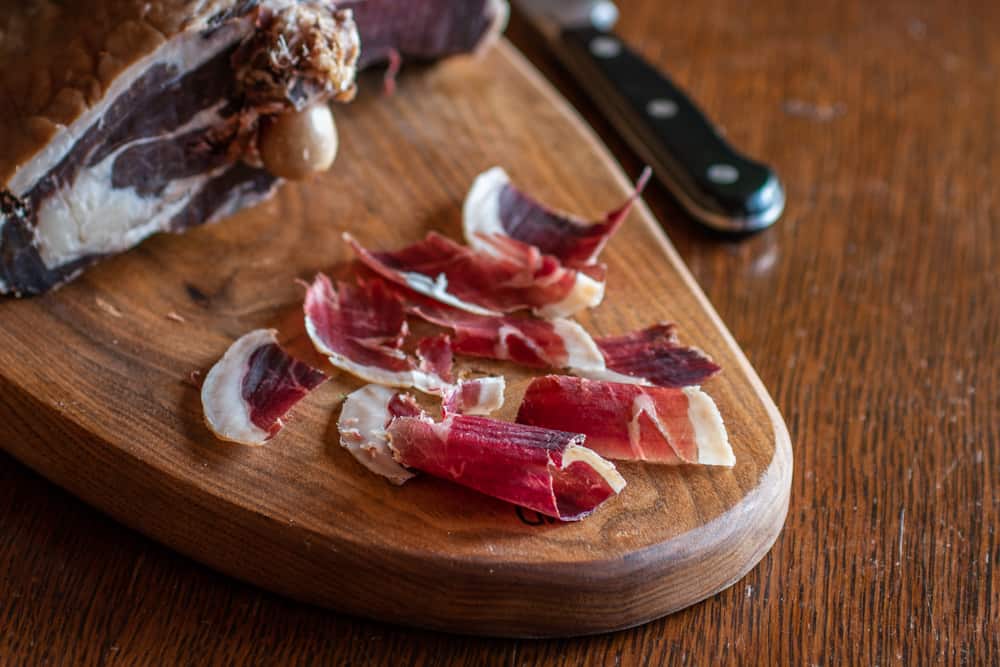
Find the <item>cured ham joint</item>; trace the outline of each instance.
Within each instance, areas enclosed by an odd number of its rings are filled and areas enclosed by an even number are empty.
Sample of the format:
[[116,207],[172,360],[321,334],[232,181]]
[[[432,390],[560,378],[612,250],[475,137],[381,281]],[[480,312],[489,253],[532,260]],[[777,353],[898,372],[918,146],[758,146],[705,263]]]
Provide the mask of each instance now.
[[666,464],[697,464],[733,467],[735,459],[721,415],[713,400],[697,387],[673,388],[651,387],[592,380],[575,377],[549,375],[531,381],[516,418],[519,423],[554,429],[573,429],[586,435],[588,446],[609,459],[645,461]]
[[539,203],[513,186],[506,172],[501,167],[494,167],[479,175],[475,180],[466,198],[463,209],[463,228],[466,241],[471,247],[484,252],[492,252],[490,237],[505,236],[537,248],[541,253],[555,257],[566,267],[581,267],[595,264],[606,243],[625,220],[632,206],[641,194],[651,175],[651,168],[644,169],[631,195],[622,205],[608,213],[602,221],[588,221],[572,214],[554,210]]
[[500,421],[484,417],[451,415],[436,423],[426,417],[400,417],[393,420],[388,428],[389,440],[396,461],[406,466],[564,521],[579,521],[624,488],[626,482],[613,465],[585,446],[584,435]]
[[221,439],[249,445],[262,445],[278,433],[283,426],[283,418],[293,406],[313,389],[326,380],[324,374],[291,357],[279,346],[273,330],[255,330],[238,339],[208,373],[201,389],[201,396],[206,424]]
[[43,292],[69,280],[99,259],[127,250],[154,233],[179,231],[220,219],[269,197],[284,178],[302,178],[331,166],[339,142],[328,103],[353,97],[356,70],[385,60],[389,52],[423,61],[476,50],[496,37],[508,13],[503,0],[347,0],[74,0],[70,1],[0,0],[0,201],[0,294],[28,295]]

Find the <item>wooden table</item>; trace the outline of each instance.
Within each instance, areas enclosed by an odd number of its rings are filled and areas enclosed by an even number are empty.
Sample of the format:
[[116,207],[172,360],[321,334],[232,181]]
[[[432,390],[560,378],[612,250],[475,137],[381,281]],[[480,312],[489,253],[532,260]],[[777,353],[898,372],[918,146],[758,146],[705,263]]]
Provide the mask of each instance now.
[[[805,2],[715,0],[699,3],[622,0],[622,32],[695,95],[738,145],[773,162],[785,179],[790,206],[776,228],[739,242],[707,236],[689,224],[659,186],[649,188],[647,200],[784,411],[795,447],[795,476],[787,525],[770,556],[733,588],[677,615],[625,633],[564,641],[519,641],[466,638],[398,628],[316,610],[234,582],[121,527],[0,454],[0,664],[335,664],[707,664],[711,663],[816,664],[996,664],[1000,659],[1000,488],[1000,272],[1000,215],[994,209],[1000,164],[1000,43],[994,37],[1000,6],[988,2],[846,1],[829,8]],[[537,36],[515,19],[508,33],[599,130],[631,174],[640,165],[538,44]]]

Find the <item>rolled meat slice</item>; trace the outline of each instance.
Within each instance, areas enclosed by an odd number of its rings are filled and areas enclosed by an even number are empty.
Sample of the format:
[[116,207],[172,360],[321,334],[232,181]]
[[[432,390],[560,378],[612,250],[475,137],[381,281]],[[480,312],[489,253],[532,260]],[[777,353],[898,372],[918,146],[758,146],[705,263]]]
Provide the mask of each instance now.
[[640,177],[633,192],[623,204],[610,212],[601,221],[588,221],[578,216],[546,207],[512,185],[506,172],[501,167],[494,167],[476,178],[466,198],[463,208],[463,226],[466,242],[472,247],[485,252],[492,252],[494,246],[489,241],[490,237],[497,235],[509,237],[537,248],[541,253],[555,257],[564,265],[570,267],[581,267],[595,264],[606,243],[622,224],[650,178],[651,170],[647,167]]
[[484,0],[430,0],[416,12],[412,3],[369,0],[337,4],[328,0],[136,0],[52,2],[0,0],[0,220],[0,294],[33,295],[70,280],[97,259],[124,251],[155,232],[179,231],[224,217],[270,196],[283,177],[300,178],[327,167],[336,155],[337,134],[327,102],[352,98],[360,52],[367,40],[373,46],[363,65],[384,60],[392,52],[431,58],[476,48],[503,24],[505,5]]
[[276,435],[283,426],[283,418],[293,406],[327,378],[324,374],[289,356],[279,345],[274,330],[256,330],[238,338],[208,373],[202,386],[201,396],[206,423],[216,436],[221,439],[248,445],[261,445]]
[[[346,396],[338,423],[341,446],[350,452],[354,458],[370,471],[386,478],[394,484],[401,485],[414,476],[413,472],[396,462],[390,449],[387,429],[396,417],[417,417],[429,419],[411,395],[378,384],[370,384]],[[444,417],[457,414],[487,414],[502,406],[505,382],[503,378],[490,377],[460,382],[447,391],[443,397],[442,412]]]
[[613,465],[585,446],[585,437],[578,434],[516,424],[478,416],[449,415],[442,422],[435,422],[426,417],[398,417],[388,426],[389,442],[397,462],[439,478],[446,479],[483,493],[564,521],[579,521],[624,488],[625,481]]
[[570,429],[587,435],[587,445],[601,455],[611,459],[644,461],[668,464],[697,464],[733,467],[735,459],[721,415],[713,400],[696,386],[676,389],[607,382],[566,376],[547,376],[531,381],[516,418],[519,423],[554,429]]

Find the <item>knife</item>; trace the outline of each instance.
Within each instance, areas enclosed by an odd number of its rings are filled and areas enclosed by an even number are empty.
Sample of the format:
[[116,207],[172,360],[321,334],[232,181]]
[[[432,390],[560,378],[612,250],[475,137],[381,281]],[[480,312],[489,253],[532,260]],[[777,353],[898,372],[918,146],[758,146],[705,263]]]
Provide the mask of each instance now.
[[740,153],[725,141],[708,118],[680,88],[630,48],[612,30],[619,14],[615,3],[603,0],[515,0],[515,4],[547,40],[555,53],[636,153],[653,167],[658,178],[692,217],[715,231],[750,232],[768,227],[781,216],[785,201],[784,188],[773,169]]

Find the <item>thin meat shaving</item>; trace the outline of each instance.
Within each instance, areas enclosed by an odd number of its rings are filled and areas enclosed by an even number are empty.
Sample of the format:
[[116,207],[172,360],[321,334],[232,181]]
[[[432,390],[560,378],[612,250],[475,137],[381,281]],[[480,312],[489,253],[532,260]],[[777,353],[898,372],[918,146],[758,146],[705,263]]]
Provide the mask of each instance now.
[[563,369],[580,376],[617,382],[672,387],[699,385],[719,371],[719,367],[701,351],[678,343],[675,325],[663,323],[621,336],[594,338],[578,323],[564,318],[542,320],[514,315],[482,316],[462,311],[423,299],[410,298],[405,295],[407,312],[439,326],[453,330],[453,350],[458,354],[513,362],[532,367]]
[[699,385],[720,371],[720,367],[701,350],[680,344],[676,331],[676,326],[670,323],[660,323],[647,328],[619,336],[604,337],[594,340],[605,362],[606,370],[585,370],[574,373],[595,379],[676,388]]
[[503,406],[506,383],[504,377],[484,377],[471,380],[461,381],[442,396],[442,411],[445,416],[452,414],[487,415],[499,410]]
[[541,317],[563,317],[599,304],[604,297],[604,267],[589,267],[581,271],[564,267],[556,258],[540,253],[537,248],[507,237],[493,236],[485,240],[492,248],[491,252],[477,251],[431,231],[424,240],[393,252],[375,252],[366,249],[347,233],[344,237],[363,264],[386,279],[445,304],[475,314],[493,316],[528,308]]
[[340,284],[336,291],[330,279],[321,273],[308,288],[304,305],[306,330],[316,349],[328,357],[333,365],[367,381],[393,387],[414,388],[427,393],[440,394],[450,383],[450,355],[447,338],[428,341],[417,351],[421,357],[418,361],[400,348],[408,332],[403,304],[398,295],[380,281],[371,281],[361,285]]
[[401,394],[390,388],[374,384],[370,384],[348,395],[344,402],[338,424],[341,446],[350,452],[358,462],[371,471],[386,478],[399,486],[415,475],[395,461],[389,448],[387,429],[393,419],[400,416],[419,416],[423,412],[408,394]]
[[220,439],[251,445],[261,445],[278,433],[283,426],[282,419],[293,406],[314,388],[326,380],[324,374],[289,356],[278,344],[274,330],[256,330],[245,335],[232,344],[225,354],[210,370],[202,386],[201,397],[206,423]]
[[564,376],[548,376],[531,381],[519,410],[517,422],[554,429],[571,429],[587,435],[587,445],[598,453],[611,459],[636,460],[668,464],[699,464],[733,467],[735,458],[718,408],[709,396],[696,387],[674,388],[647,387]]
[[[398,417],[427,417],[413,397],[384,386],[370,384],[348,395],[344,402],[338,424],[341,446],[347,450],[366,468],[400,486],[415,475],[396,462],[390,449],[387,430],[392,421]],[[503,406],[504,378],[482,378],[459,383],[444,394],[442,406],[444,416],[467,413],[485,415]]]
[[450,415],[437,423],[426,417],[400,417],[393,420],[388,428],[390,446],[397,462],[489,495],[564,521],[579,520],[590,514],[601,504],[624,489],[625,481],[612,464],[584,446],[584,435],[505,422],[485,417]]
[[544,206],[514,187],[505,171],[499,167],[493,167],[476,178],[466,198],[463,209],[463,225],[465,238],[470,247],[483,252],[491,253],[495,251],[490,239],[495,236],[508,237],[537,248],[541,253],[555,257],[565,266],[574,268],[593,265],[609,239],[622,224],[650,178],[651,170],[647,167],[643,172],[629,198],[619,207],[608,213],[602,221],[588,221],[572,214],[558,211]]

